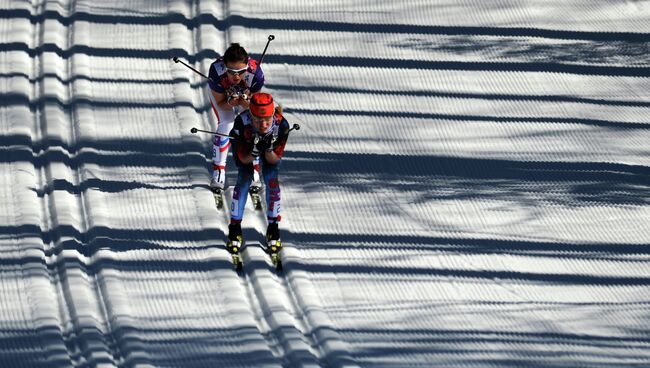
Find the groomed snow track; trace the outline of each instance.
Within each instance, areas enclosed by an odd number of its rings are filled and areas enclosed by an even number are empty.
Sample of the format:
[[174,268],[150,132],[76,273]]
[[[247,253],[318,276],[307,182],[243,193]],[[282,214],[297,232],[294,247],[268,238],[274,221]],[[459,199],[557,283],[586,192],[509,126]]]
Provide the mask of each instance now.
[[[650,4],[646,1],[477,1],[284,2],[180,1],[0,0],[0,367],[526,367],[650,367]],[[210,137],[190,133],[190,128],[213,129],[216,120],[209,107],[206,82],[171,59],[176,56],[203,71],[233,41],[258,57],[270,33],[276,36],[263,63],[267,89],[284,105],[286,119],[303,127],[291,134],[282,168],[284,272],[275,272],[261,247],[265,230],[265,214],[248,207],[243,226],[248,245],[241,274],[234,271],[225,244],[229,213],[216,209],[208,186]],[[229,166],[228,181],[234,185],[235,169]]]

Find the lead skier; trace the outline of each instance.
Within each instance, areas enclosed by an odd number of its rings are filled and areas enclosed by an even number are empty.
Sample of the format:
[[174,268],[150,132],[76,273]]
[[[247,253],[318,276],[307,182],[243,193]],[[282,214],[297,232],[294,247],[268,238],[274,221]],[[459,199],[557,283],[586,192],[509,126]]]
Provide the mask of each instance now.
[[282,116],[281,105],[276,108],[272,95],[262,92],[253,95],[250,100],[250,108],[235,118],[234,127],[230,133],[232,144],[233,157],[238,170],[237,182],[233,192],[227,249],[233,254],[237,254],[243,244],[241,224],[247,199],[247,193],[252,181],[254,173],[253,162],[260,158],[261,170],[266,188],[267,217],[268,223],[266,235],[267,243],[267,250],[272,256],[276,256],[282,247],[280,239],[279,227],[281,204],[281,191],[278,176],[282,158],[290,130],[288,121]]
[[[249,100],[251,96],[260,91],[264,84],[264,74],[257,61],[250,57],[244,48],[237,43],[232,43],[224,53],[223,57],[217,59],[210,65],[208,82],[210,89],[210,97],[212,108],[217,118],[217,132],[224,135],[228,135],[232,128],[237,115],[249,108]],[[215,135],[213,146],[213,174],[210,186],[215,193],[223,191],[225,185],[225,176],[226,162],[230,141],[227,137]],[[254,186],[259,187],[260,183],[259,176],[259,162],[255,161],[254,165],[256,169],[254,173]]]

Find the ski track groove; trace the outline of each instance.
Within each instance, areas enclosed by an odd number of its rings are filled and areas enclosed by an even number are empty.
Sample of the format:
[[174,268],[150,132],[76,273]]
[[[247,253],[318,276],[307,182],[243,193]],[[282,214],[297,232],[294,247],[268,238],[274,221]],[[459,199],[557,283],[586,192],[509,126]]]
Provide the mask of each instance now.
[[[119,280],[119,274],[107,267],[103,266],[104,261],[112,258],[112,251],[98,248],[90,257],[86,256],[87,265],[90,267],[89,274],[92,278],[93,288],[98,307],[95,313],[103,318],[102,325],[103,341],[112,359],[104,364],[111,366],[127,366],[135,364],[149,364],[150,360],[146,354],[139,353],[133,354],[142,345],[142,340],[118,316],[120,306],[124,306],[125,295],[121,292],[122,286]],[[81,189],[84,182],[95,179],[93,172],[95,167],[80,160],[77,166],[74,187],[81,188],[78,194],[84,227],[82,234],[87,234],[92,229],[108,223],[105,216],[110,210],[100,192],[92,188]],[[80,146],[75,155],[82,154],[83,148],[80,142],[89,141],[98,141],[92,104],[80,103],[71,109],[71,147]],[[87,55],[81,54],[68,59],[68,79],[78,75],[90,75],[92,68],[92,61]],[[77,22],[70,30],[68,39],[80,44],[91,44],[91,30],[88,22]],[[78,96],[92,100],[93,91],[92,84],[80,79],[68,84],[70,90],[75,92],[68,97],[72,102]],[[73,7],[69,14],[90,10],[91,2],[84,0],[70,0]],[[84,247],[95,248],[100,239],[84,236],[85,242]],[[128,314],[129,310],[121,309]]]
[[243,253],[245,272],[254,292],[258,302],[267,312],[264,317],[280,344],[284,352],[285,365],[293,367],[319,367],[322,360],[317,349],[313,349],[316,345],[310,333],[301,328],[306,325],[294,303],[290,291],[282,281],[285,276],[277,273],[270,262],[270,257],[265,251],[263,242],[266,232],[266,215],[265,190],[260,193],[262,197],[262,210],[255,210],[252,206],[252,202],[249,195],[247,202],[247,211],[252,221],[248,221],[249,228],[247,232],[249,237],[256,236],[257,238],[247,242],[246,249]]
[[[245,259],[242,276],[221,268],[196,277],[203,290],[235,290],[245,305],[228,304],[234,312],[243,307],[273,359],[268,365],[300,366],[411,365],[475,366],[540,364],[559,365],[647,364],[645,284],[601,284],[598,278],[648,279],[646,256],[633,261],[607,253],[584,259],[565,253],[509,253],[469,254],[450,246],[434,254],[402,244],[357,248],[359,236],[411,231],[415,243],[464,236],[500,241],[521,239],[534,230],[541,241],[575,243],[602,240],[637,244],[647,239],[642,203],[632,206],[598,199],[599,192],[581,194],[594,199],[574,207],[581,182],[525,182],[515,189],[499,182],[509,178],[484,179],[483,197],[441,196],[433,206],[422,189],[431,180],[412,167],[403,170],[416,189],[383,187],[358,201],[358,195],[368,183],[380,187],[382,173],[376,167],[339,159],[346,169],[329,181],[326,170],[298,167],[311,176],[296,185],[296,194],[300,183],[321,187],[322,201],[301,201],[311,193],[297,193],[292,212],[298,232],[309,234],[314,249],[298,250],[310,244],[285,244],[283,275],[276,275],[260,247],[266,215],[247,206],[246,231],[254,235],[242,254]],[[310,67],[266,61],[265,72],[274,79],[306,85],[303,91],[280,90],[291,118],[308,128],[289,144],[306,157],[337,159],[325,152],[366,153],[357,140],[381,140],[370,148],[380,154],[356,157],[387,158],[386,152],[425,157],[431,153],[461,157],[557,162],[583,160],[647,165],[645,127],[629,129],[634,122],[646,122],[648,79],[539,72],[417,70],[386,66],[375,58],[390,49],[379,48],[358,59],[331,58],[342,65],[324,66],[315,61],[324,41],[337,32],[304,32],[293,38],[281,29],[288,42],[272,44],[278,61],[307,60]],[[10,57],[29,60],[34,75],[23,75],[32,90],[26,97],[35,122],[31,139],[56,142],[33,154],[40,166],[17,162],[11,171],[20,179],[34,171],[35,188],[28,199],[38,202],[40,230],[43,262],[22,270],[30,286],[26,298],[50,366],[125,366],[161,364],[167,356],[149,356],[147,351],[157,343],[172,345],[162,333],[136,330],[145,325],[134,316],[120,270],[101,266],[103,261],[119,256],[113,249],[100,249],[90,256],[75,249],[95,249],[88,232],[95,226],[111,226],[104,194],[92,187],[73,193],[55,188],[55,181],[63,180],[81,189],[95,166],[78,158],[87,150],[79,142],[96,140],[92,109],[145,110],[153,115],[174,110],[178,123],[164,124],[166,139],[180,139],[196,156],[206,141],[187,132],[192,121],[209,126],[213,118],[201,79],[171,61],[173,102],[135,102],[147,89],[164,96],[170,84],[134,86],[146,79],[102,80],[102,62],[92,71],[95,59],[109,49],[101,45],[95,48],[89,36],[90,0],[66,0],[58,4],[32,2],[30,16],[21,20],[33,23],[29,48],[35,50]],[[219,52],[235,39],[259,55],[263,39],[245,25],[227,25],[226,31],[194,22],[205,13],[223,13],[223,19],[239,19],[245,4],[169,1],[165,23],[170,49],[186,53],[207,71],[208,57],[194,57]],[[184,230],[224,228],[219,215],[206,212],[205,168],[187,154],[187,168],[176,169],[189,178],[195,212],[180,208],[176,225]],[[207,251],[188,249],[147,258],[146,250],[136,250],[135,261],[200,259],[229,260],[221,240]],[[567,22],[580,23],[578,12],[595,16],[585,27],[607,28],[609,7],[584,2],[568,7]],[[372,60],[370,71],[386,78],[399,93],[375,86],[368,91],[354,89],[359,69],[350,65]],[[515,19],[529,20],[515,26],[536,27],[528,8],[505,4],[504,25]],[[471,177],[443,182],[435,190],[476,195]],[[415,129],[392,136],[389,130],[396,121],[426,125],[435,116],[436,123],[422,138]],[[92,88],[102,82],[128,84],[131,89],[117,100]],[[493,12],[470,0],[468,18],[480,24],[489,23]],[[149,292],[174,293],[173,280],[135,284]],[[396,95],[404,105],[386,123],[377,118]],[[339,56],[355,40],[354,33],[348,31],[330,51]],[[161,65],[160,56],[137,51],[131,61]],[[187,199],[180,187],[164,193],[169,207]],[[562,274],[597,280],[581,284],[554,285]],[[210,354],[181,342],[169,355]],[[527,192],[523,199],[488,197],[500,191]],[[27,203],[14,202],[21,219],[35,217]],[[370,43],[372,47],[401,40],[393,34],[385,34]],[[47,158],[53,151],[69,156],[75,167]],[[325,245],[313,229],[342,237]],[[498,99],[492,93],[528,95],[530,99]],[[541,147],[528,147],[546,132],[553,138]],[[296,5],[272,1],[264,6],[295,10]],[[557,116],[527,124],[512,119],[545,116]],[[365,133],[356,139],[346,139],[353,124]],[[151,206],[135,203],[120,209],[151,211]],[[147,190],[140,201],[152,202],[159,192]],[[132,166],[133,175],[145,182],[142,166]],[[521,350],[520,355],[501,355],[493,349]],[[27,240],[22,242],[21,255],[33,254]],[[225,199],[222,214],[227,225],[230,200]],[[155,228],[157,218],[146,218],[143,228]],[[210,289],[213,276],[228,286]],[[534,95],[560,97],[560,101],[536,100]],[[531,273],[540,279],[520,280],[515,275]],[[347,214],[327,221],[318,220],[331,213]],[[466,61],[474,56],[457,54],[451,61]],[[608,101],[603,105],[585,105],[576,101]],[[310,40],[310,44],[296,54],[292,48]],[[602,223],[584,220],[583,215],[608,220]],[[165,307],[183,309],[177,298]],[[410,98],[404,94],[413,89],[425,92]],[[355,360],[342,335],[354,346]],[[484,277],[502,273],[516,278]],[[480,122],[474,122],[470,112],[477,111]],[[616,105],[616,98],[626,98],[627,104]],[[29,181],[14,179],[16,188]],[[166,316],[159,306],[149,310]],[[416,313],[400,320],[405,310]],[[367,327],[382,321],[389,326]],[[204,313],[218,315],[217,307]],[[488,61],[501,55],[485,54]],[[133,277],[148,275],[144,269]],[[441,50],[437,57],[451,56]],[[399,56],[414,54],[401,50]]]
[[[299,251],[292,246],[285,247],[281,253],[284,269],[280,272],[275,271],[268,255],[264,251],[262,243],[256,241],[251,244],[253,248],[246,247],[245,255],[256,264],[263,265],[251,271],[254,289],[259,300],[270,311],[281,311],[281,316],[275,319],[275,314],[266,317],[270,325],[277,328],[284,327],[284,332],[278,337],[286,350],[295,350],[290,356],[288,364],[294,366],[357,367],[357,363],[352,359],[347,345],[336,331],[320,304],[316,301],[318,296],[306,272],[294,269],[293,265],[303,263]],[[258,211],[250,208],[249,212],[254,211],[256,235],[265,238],[267,219],[266,212],[265,188],[260,194],[262,198],[262,210]],[[283,300],[287,303],[280,305],[273,302],[277,300]],[[293,336],[299,336],[299,343]]]
[[[48,271],[49,282],[54,288],[54,293],[57,297],[59,316],[59,325],[62,339],[70,360],[69,365],[79,361],[81,348],[74,337],[74,332],[76,321],[71,309],[73,302],[66,290],[70,288],[61,277],[64,271],[60,266],[60,262],[52,255],[52,251],[61,244],[59,240],[50,239],[48,244],[44,244],[44,264]],[[58,216],[54,191],[48,196],[44,194],[42,198],[44,214],[41,228],[45,233],[56,234]],[[36,131],[34,135],[44,141],[49,134],[47,119],[45,115],[49,105],[44,104],[40,112],[38,121],[35,127]],[[38,188],[45,188],[52,180],[51,167],[44,165],[40,167]],[[39,56],[32,59],[34,63],[34,71],[36,75],[46,73],[43,69],[45,54]],[[43,36],[45,24],[39,24],[35,29],[34,46],[44,44]],[[34,85],[38,92],[34,95],[40,95],[45,91],[48,80],[45,78]],[[45,11],[44,6],[39,11]]]
[[[291,332],[295,327],[290,323],[291,319],[289,314],[283,306],[276,304],[272,298],[267,298],[269,294],[277,297],[275,288],[267,289],[261,285],[265,280],[268,286],[270,270],[260,269],[258,265],[266,265],[267,254],[256,254],[253,261],[252,253],[256,252],[250,249],[257,242],[248,242],[240,254],[244,263],[244,267],[240,276],[241,287],[245,292],[248,303],[255,316],[258,331],[261,333],[274,356],[286,366],[297,367],[308,367],[319,366],[318,359],[311,354],[312,349],[297,339],[295,335],[305,336],[301,333]],[[223,215],[226,230],[230,221],[228,211],[232,202],[232,187],[224,192],[224,206],[220,211]],[[264,208],[259,215],[253,207],[251,199],[246,192],[248,219],[254,216],[259,218],[262,225],[266,223]],[[224,48],[231,44],[230,28],[223,33]],[[228,2],[223,2],[223,15],[227,17],[230,13]],[[195,41],[194,50],[202,46],[199,36]],[[208,110],[209,120],[215,121],[212,112]],[[205,98],[204,104],[209,104],[209,99]],[[209,62],[205,69],[206,75],[209,67]],[[236,171],[236,168],[231,165],[231,170]],[[233,161],[230,156],[228,161]],[[269,311],[264,314],[263,310]]]
[[[278,335],[273,331],[268,316],[263,313],[263,307],[255,283],[254,278],[250,270],[253,264],[248,264],[244,258],[248,252],[248,245],[245,245],[240,254],[243,262],[243,270],[238,274],[241,288],[244,292],[243,295],[246,297],[247,303],[254,315],[257,328],[269,347],[274,357],[280,361],[284,361],[286,358],[285,348],[280,340]],[[230,217],[228,211],[229,205],[232,201],[233,187],[229,187],[223,192],[224,208],[216,210],[220,212],[226,230],[224,235],[228,235],[227,227],[230,221]],[[250,215],[246,217],[252,217],[251,213],[256,210],[250,204],[250,198],[248,199],[246,212]],[[226,245],[224,240],[222,245]],[[233,265],[233,272],[237,272],[235,271]]]
[[[83,348],[86,343],[93,344],[97,336],[83,333],[84,324],[89,322],[85,316],[80,315],[76,307],[79,302],[72,291],[73,287],[70,283],[70,278],[79,278],[83,281],[84,275],[70,270],[65,259],[67,251],[61,251],[57,254],[50,254],[50,249],[44,248],[44,265],[48,270],[47,275],[55,289],[55,295],[62,296],[58,304],[60,335],[67,350],[70,363],[88,360],[92,361],[94,357],[85,355],[89,353]],[[43,195],[40,206],[43,212],[40,228],[46,233],[55,234],[54,251],[65,246],[59,228],[69,226],[60,219],[65,217],[69,209],[57,198],[62,194],[53,192],[49,196]],[[47,128],[50,124],[55,125],[62,120],[70,121],[70,117],[55,107],[44,104],[36,124],[33,136],[43,139],[51,136]],[[52,166],[40,168],[37,183],[37,188],[45,188],[56,176],[70,174],[74,176],[74,173],[56,172]],[[43,54],[40,58],[32,60],[34,65],[32,69],[37,74],[46,73],[46,67],[58,64],[56,58],[50,62],[49,55]],[[46,23],[40,27],[35,27],[33,44],[43,44],[47,25]],[[33,86],[41,91],[45,91],[49,88],[56,89],[46,78],[39,83]],[[65,128],[54,133],[64,140],[66,133]],[[69,98],[69,91],[65,91],[64,98]],[[64,241],[78,241],[73,238]],[[51,225],[50,218],[54,219]],[[50,113],[55,118],[50,118]],[[72,208],[70,212],[75,212]],[[67,328],[70,323],[71,328]]]
[[[255,292],[252,287],[249,276],[244,270],[242,274],[236,276],[239,283],[239,290],[244,298],[252,314],[256,329],[265,342],[272,356],[280,363],[284,360],[284,351],[282,347],[271,332],[268,322],[264,316],[259,301],[255,296]],[[227,41],[228,36],[228,32],[224,32],[220,35],[211,28],[198,27],[193,30],[193,42],[191,46],[194,52],[203,45],[205,39],[212,40],[216,39],[220,42]],[[219,212],[219,216],[222,220],[220,228],[224,230],[224,233],[227,237],[228,233],[229,216],[228,213],[232,199],[232,188],[223,191],[223,208],[217,210],[215,206],[215,211]],[[207,121],[208,125],[202,127],[210,130],[216,129],[217,124],[217,120],[211,108],[205,111],[202,118],[196,123]],[[209,106],[210,102],[208,95],[209,91],[193,88],[189,88],[194,94],[195,101],[199,101],[202,106]],[[198,69],[208,76],[211,59],[203,62]],[[195,4],[194,8],[195,14],[202,13],[204,3],[199,1]],[[231,256],[225,248],[225,239],[218,239],[217,244],[223,245],[223,252],[227,253],[230,262]],[[227,14],[227,2],[223,2],[221,12]],[[209,135],[208,146],[212,146],[213,137]],[[210,164],[212,161],[212,156],[208,157]],[[203,79],[201,77],[193,76],[195,78]],[[208,170],[210,176],[212,171]],[[207,11],[214,10],[208,8]]]
[[[120,355],[115,349],[116,343],[112,341],[107,311],[102,292],[94,271],[90,271],[88,267],[92,262],[88,256],[81,255],[76,250],[65,250],[67,241],[77,243],[84,249],[91,246],[87,237],[90,221],[86,207],[87,203],[84,191],[70,197],[66,192],[53,190],[50,195],[50,211],[57,220],[54,224],[58,239],[54,244],[53,255],[48,259],[61,289],[61,294],[72,323],[72,330],[68,331],[68,337],[78,350],[72,355],[78,365],[108,366],[116,366]],[[79,120],[74,108],[68,112],[62,111],[60,107],[45,104],[44,109],[50,111],[44,121],[47,127],[42,127],[43,131],[55,126],[54,136],[71,147],[75,147],[79,136],[77,129]],[[45,170],[45,180],[48,185],[61,177],[68,179],[76,187],[80,187],[82,180],[83,162],[76,169],[51,163]],[[72,71],[73,57],[63,62],[58,56],[44,53],[41,60],[42,64],[40,69],[43,74],[58,74],[62,72],[69,76]],[[43,90],[48,92],[53,91],[65,101],[73,100],[73,84],[63,85],[63,89],[57,88],[61,84],[56,80],[52,80],[48,87],[48,77],[43,82]],[[70,238],[57,229],[69,227],[81,236],[81,240],[74,237]],[[66,42],[74,40],[72,33],[74,28],[66,27]],[[57,32],[48,31],[46,22],[43,28],[44,35],[56,36]],[[71,1],[64,5],[71,14],[76,2]],[[54,115],[52,120],[49,115]],[[49,130],[47,136],[51,136]]]
[[[49,244],[46,244],[45,239],[41,239],[42,250],[43,263],[39,267],[43,267],[42,272],[38,272],[39,276],[46,276],[48,285],[43,285],[43,278],[39,278],[39,282],[35,290],[40,290],[41,294],[29,299],[32,312],[37,322],[35,327],[44,330],[56,328],[56,333],[48,339],[43,336],[39,336],[45,343],[49,342],[48,346],[43,346],[44,350],[49,351],[53,345],[61,345],[63,349],[58,355],[58,359],[55,358],[54,365],[63,366],[71,364],[75,357],[75,344],[70,337],[70,332],[67,326],[66,320],[70,315],[68,302],[58,290],[62,287],[58,277],[57,267],[51,267],[52,259],[47,254],[52,244],[52,239],[48,237]],[[50,209],[50,199],[44,195],[40,200],[36,194],[36,200],[40,202],[39,208],[41,212],[39,224],[41,232],[52,234],[54,228],[53,224],[55,220]],[[32,137],[41,140],[45,139],[46,125],[43,108],[39,113],[34,115],[34,123]],[[47,184],[47,168],[42,166],[37,170],[33,168],[34,172],[36,188],[44,188]],[[39,24],[32,29],[32,46],[43,44],[43,25]],[[43,63],[42,56],[31,58],[31,72],[36,75],[40,74]],[[43,311],[39,306],[43,300],[43,294],[50,296],[49,301],[56,300],[56,307]],[[45,79],[31,85],[34,97],[40,95],[44,88]],[[45,9],[41,8],[38,12],[42,13]],[[32,276],[37,272],[31,271]],[[28,294],[34,290],[30,288]],[[43,319],[49,321],[44,323]],[[56,326],[51,325],[56,322]],[[55,342],[54,339],[61,340]]]
[[[320,367],[326,365],[324,357],[304,315],[298,311],[303,309],[296,303],[294,292],[283,274],[278,274],[270,263],[270,258],[263,250],[261,241],[253,239],[263,237],[265,233],[266,218],[264,192],[262,192],[263,200],[263,207],[261,211],[254,209],[249,196],[247,200],[246,213],[242,226],[246,240],[246,245],[241,253],[244,265],[240,275],[241,287],[245,292],[248,303],[256,318],[257,327],[269,346],[275,357],[283,362],[283,366],[290,367]],[[229,224],[228,204],[232,202],[232,187],[225,190],[224,201],[224,208],[220,211],[226,224]],[[342,366],[336,364],[331,366]]]
[[[282,361],[283,352],[278,349],[279,345],[273,339],[259,309],[259,305],[251,294],[250,285],[246,279],[240,275],[236,275],[234,269],[220,269],[220,273],[225,273],[229,275],[226,281],[229,285],[229,291],[238,294],[232,297],[240,297],[245,302],[245,307],[250,314],[252,325],[259,336],[260,343],[264,343],[269,352],[264,364],[271,367],[280,366],[278,362]],[[199,214],[202,226],[217,227],[227,234],[228,215],[226,210],[229,206],[233,190],[224,193],[224,209],[218,210],[214,205],[213,195],[205,186],[209,181],[208,171],[205,166],[197,167],[188,172],[191,183],[198,185],[194,190],[194,197],[195,202],[203,201],[202,206],[209,210],[211,214]],[[177,109],[179,131],[183,136],[183,140],[194,144],[201,143],[200,155],[204,153],[206,143],[211,147],[211,138],[206,142],[202,136],[189,133],[189,127],[194,126],[203,119],[197,120],[195,111],[186,105]],[[194,104],[198,101],[202,104],[209,103],[204,91],[191,88],[189,84],[184,81],[174,89],[174,100],[180,102]],[[190,47],[194,48],[203,41],[204,29],[195,29],[189,39]],[[227,250],[223,239],[215,239],[218,246],[215,252],[227,259],[227,264],[231,265],[231,257]],[[186,40],[177,37],[170,26],[170,37],[171,47],[177,46],[182,49],[188,46]],[[236,305],[237,309],[228,314],[231,318],[244,320],[237,322],[247,323],[246,319],[238,309],[244,306]],[[186,72],[171,62],[172,75]],[[189,12],[201,12],[200,4],[190,4]],[[187,3],[176,2],[171,6],[176,6],[186,10]],[[207,116],[203,116],[208,121],[212,120],[211,110],[207,110]],[[243,363],[249,365],[251,361]]]

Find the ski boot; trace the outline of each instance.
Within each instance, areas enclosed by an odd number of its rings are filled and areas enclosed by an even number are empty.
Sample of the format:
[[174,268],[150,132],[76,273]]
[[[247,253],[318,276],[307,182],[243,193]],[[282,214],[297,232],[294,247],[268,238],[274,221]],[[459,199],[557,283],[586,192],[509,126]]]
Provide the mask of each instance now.
[[277,271],[282,271],[282,265],[280,256],[279,252],[281,251],[282,247],[278,225],[278,223],[272,223],[268,225],[266,237],[267,241],[267,252],[270,254],[272,262]]
[[215,204],[218,209],[222,209],[224,201],[223,198],[223,191],[225,187],[225,170],[221,169],[214,169],[212,178],[210,184],[210,188],[212,191],[214,196]]
[[249,189],[249,193],[251,198],[254,209],[258,210],[262,210],[261,193],[261,184],[259,172],[259,164],[254,165],[253,174],[253,181]]
[[242,269],[243,265],[242,260],[239,253],[242,248],[244,244],[242,233],[241,226],[240,224],[229,224],[229,233],[228,237],[229,239],[226,245],[227,250],[231,253],[232,257],[232,261],[235,268],[239,273]]

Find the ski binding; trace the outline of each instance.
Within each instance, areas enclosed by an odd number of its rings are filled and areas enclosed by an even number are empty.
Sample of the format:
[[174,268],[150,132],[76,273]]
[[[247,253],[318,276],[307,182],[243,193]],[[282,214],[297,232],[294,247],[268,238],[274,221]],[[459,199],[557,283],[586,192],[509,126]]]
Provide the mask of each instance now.
[[243,265],[242,259],[240,255],[240,251],[243,246],[243,240],[239,236],[240,240],[228,241],[227,246],[228,250],[231,254],[233,265],[238,273],[242,271]]
[[280,255],[280,251],[282,247],[280,240],[269,240],[267,244],[267,251],[271,258],[272,263],[276,270],[281,271],[282,269],[282,264]]

